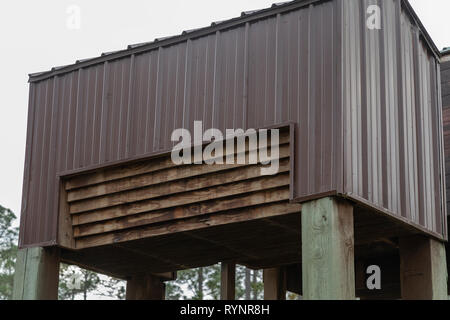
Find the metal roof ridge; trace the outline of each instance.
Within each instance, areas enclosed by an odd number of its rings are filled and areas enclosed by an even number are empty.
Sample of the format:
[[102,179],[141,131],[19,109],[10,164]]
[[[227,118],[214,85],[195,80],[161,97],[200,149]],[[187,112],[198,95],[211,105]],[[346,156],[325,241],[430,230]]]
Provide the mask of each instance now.
[[[240,16],[220,21],[212,22],[210,26],[181,31],[183,32],[177,35],[157,38],[153,41],[128,45],[126,49],[103,53],[99,56],[81,60],[77,60],[75,64],[59,67],[55,67],[50,70],[32,73],[29,74],[29,82],[35,82],[83,68],[110,60],[123,58],[128,56],[153,50],[158,47],[172,45],[190,39],[203,36],[210,33],[227,29],[240,24],[278,14],[279,9],[281,12],[294,10],[303,7],[319,2],[332,1],[330,0],[292,0],[292,1],[273,3],[270,7],[266,8],[242,12]],[[411,17],[417,26],[429,48],[434,55],[439,60],[442,54],[437,48],[435,44],[418,17],[408,0],[400,0],[405,6],[407,12]]]
[[[153,41],[127,45],[127,49],[104,53],[99,56],[86,59],[78,60],[75,64],[71,64],[58,69],[53,70],[53,69],[29,74],[29,82],[37,82],[58,75],[70,72],[74,69],[79,69],[93,64],[102,63],[104,58],[109,56],[112,59],[124,57],[134,54],[136,50],[142,50],[142,52],[149,51],[155,48],[150,47],[155,45],[162,46],[165,41],[169,41],[178,40],[183,41],[184,37],[196,36],[195,33],[213,30],[216,28],[228,28],[227,24],[238,23],[242,22],[246,19],[259,19],[258,15],[262,13],[266,13],[270,14],[274,10],[282,8],[289,8],[291,5],[294,9],[317,2],[329,1],[331,0],[291,0],[293,1],[282,2],[273,4],[269,7],[250,11],[243,12],[240,16],[220,21],[212,22],[210,26],[187,30],[182,31],[182,33],[177,35],[166,37],[162,37],[158,38]],[[124,55],[115,57],[117,56],[114,55]]]

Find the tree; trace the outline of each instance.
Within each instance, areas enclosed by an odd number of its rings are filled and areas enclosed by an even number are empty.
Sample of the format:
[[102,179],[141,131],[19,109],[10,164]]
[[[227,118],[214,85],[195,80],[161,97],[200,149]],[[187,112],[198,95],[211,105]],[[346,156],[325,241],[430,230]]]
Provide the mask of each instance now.
[[[180,284],[179,280],[174,280],[176,281],[172,281],[166,282],[165,299],[168,300],[180,300],[184,298],[184,291]],[[179,275],[182,271],[177,274]]]
[[252,286],[253,300],[258,300],[263,299],[264,288],[263,281],[263,275],[261,271],[262,270],[253,270],[251,288]]
[[18,228],[12,226],[13,222],[16,218],[15,214],[10,210],[0,206],[0,300],[12,299],[13,282],[16,258],[17,254]]
[[204,300],[204,282],[205,272],[207,276],[208,271],[207,268],[199,268],[195,269],[191,269],[179,271],[177,276],[177,280],[172,283],[172,286],[178,286],[178,291],[182,292],[179,298],[183,300],[185,299],[200,300]]
[[207,272],[206,289],[207,295],[211,298],[209,299],[218,300],[220,299],[221,291],[221,268],[220,264],[217,264],[212,266],[205,268]]
[[245,291],[245,300],[250,300],[251,298],[251,289],[252,291],[251,284],[251,273],[250,269],[246,268],[245,269],[245,285],[244,283]]
[[220,264],[211,266],[178,271],[176,281],[166,282],[166,299],[171,300],[184,300],[189,299],[193,300],[216,299],[220,299]]
[[87,300],[89,295],[97,297],[106,297],[121,300],[125,299],[125,282],[121,280],[101,275],[91,271],[82,269],[71,265],[61,264],[60,270],[59,291],[59,299],[64,300]]
[[[245,267],[240,265],[236,265],[235,276],[235,298],[236,300],[240,300],[244,298],[245,296]],[[219,282],[220,284],[220,280],[219,278]]]
[[103,288],[103,290],[101,290],[100,295],[101,295],[119,300],[124,300],[126,296],[126,285],[125,281],[111,277],[103,276],[104,279],[101,280],[101,285]]
[[[220,263],[216,265],[194,269],[185,270],[179,271],[176,281],[166,282],[166,299],[171,300],[190,299],[194,300],[209,299],[217,300],[220,299],[221,283],[221,270]],[[235,284],[236,299],[262,299],[263,293],[262,272],[260,271],[252,271],[243,266],[236,265],[236,280]],[[254,295],[247,298],[250,294]],[[253,279],[251,276],[253,272]]]
[[60,270],[59,291],[59,299],[64,300],[74,300],[80,296],[83,300],[87,300],[88,294],[98,290],[101,281],[99,275],[93,272],[86,270],[81,269],[71,265],[61,264]]

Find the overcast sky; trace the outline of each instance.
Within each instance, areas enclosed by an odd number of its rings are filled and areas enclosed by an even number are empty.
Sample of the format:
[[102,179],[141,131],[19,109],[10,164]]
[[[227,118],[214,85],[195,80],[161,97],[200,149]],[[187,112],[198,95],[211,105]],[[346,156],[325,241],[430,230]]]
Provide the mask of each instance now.
[[[41,0],[37,1],[9,0],[0,3],[0,143],[0,204],[11,209],[18,215],[20,211],[25,147],[28,94],[27,73],[47,70],[54,66],[70,64],[79,59],[97,56],[101,53],[125,48],[129,44],[149,41],[159,37],[178,34],[183,30],[206,26],[215,21],[236,17],[243,11],[268,7],[274,2],[267,0],[173,0],[169,1],[133,0],[124,1],[106,0],[57,0]],[[449,18],[450,0],[409,0],[413,6],[439,49],[450,45],[450,23]],[[73,31],[67,27],[68,9],[72,4],[81,8],[81,28]]]

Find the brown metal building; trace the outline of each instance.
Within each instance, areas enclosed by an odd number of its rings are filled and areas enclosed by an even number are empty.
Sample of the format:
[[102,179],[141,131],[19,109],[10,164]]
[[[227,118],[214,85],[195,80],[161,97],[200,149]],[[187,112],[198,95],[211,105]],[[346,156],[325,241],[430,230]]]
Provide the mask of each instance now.
[[58,201],[57,173],[171,150],[170,134],[175,128],[193,128],[193,120],[202,120],[207,128],[259,128],[289,121],[296,122],[296,171],[294,185],[294,198],[300,200],[316,198],[324,194],[339,194],[366,203],[435,235],[445,237],[442,172],[442,152],[439,133],[441,129],[437,77],[439,70],[436,49],[405,1],[378,1],[383,10],[384,29],[377,31],[367,30],[364,10],[370,2],[358,1],[296,1],[270,9],[256,12],[203,29],[186,32],[181,35],[146,44],[131,46],[125,50],[30,76],[30,104],[20,241],[21,246],[56,245]]
[[[170,137],[173,130],[179,128],[193,129],[194,120],[201,120],[206,128],[238,128],[289,127],[290,159],[289,201],[293,204],[329,197],[345,199],[359,208],[355,218],[355,237],[361,240],[378,233],[374,240],[393,238],[406,234],[420,234],[440,241],[447,240],[447,228],[441,98],[439,89],[440,54],[407,1],[401,0],[343,0],[323,1],[303,0],[275,5],[267,9],[241,13],[241,17],[213,24],[209,27],[184,32],[180,35],[130,46],[126,49],[39,73],[30,75],[30,98],[20,237],[20,248],[59,246],[70,248],[65,259],[78,264],[126,277],[127,273],[97,263],[90,265],[82,250],[88,242],[82,238],[69,245],[61,237],[61,207],[65,202],[62,184],[66,179],[154,159],[169,152],[173,146]],[[367,27],[367,8],[374,4],[380,7],[382,28],[373,30]],[[253,261],[247,260],[247,265],[257,268],[271,265]],[[366,216],[379,218],[378,223],[366,224]],[[163,272],[175,270],[161,266],[153,271]],[[121,242],[121,237],[112,235],[111,243]],[[196,266],[194,261],[182,266]],[[112,247],[101,247],[105,252]]]

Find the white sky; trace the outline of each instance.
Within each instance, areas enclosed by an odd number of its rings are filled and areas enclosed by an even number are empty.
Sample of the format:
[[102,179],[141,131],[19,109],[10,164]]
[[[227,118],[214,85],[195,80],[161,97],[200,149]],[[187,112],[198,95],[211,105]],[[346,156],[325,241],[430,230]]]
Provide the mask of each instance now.
[[[124,1],[108,0],[51,0],[29,1],[21,0],[0,1],[0,172],[0,204],[11,209],[19,216],[20,211],[25,147],[28,95],[28,73],[48,70],[54,66],[70,64],[79,59],[98,56],[100,53],[124,48],[129,44],[151,41],[155,38],[179,34],[183,30],[207,26],[212,22],[239,16],[242,11],[269,7],[275,1],[271,0],[173,0],[169,1],[133,0]],[[409,0],[413,6],[439,49],[450,45],[450,23],[449,18],[450,0]],[[81,28],[77,30],[69,30],[66,25],[68,15],[65,10],[71,5],[78,5],[81,9]]]

